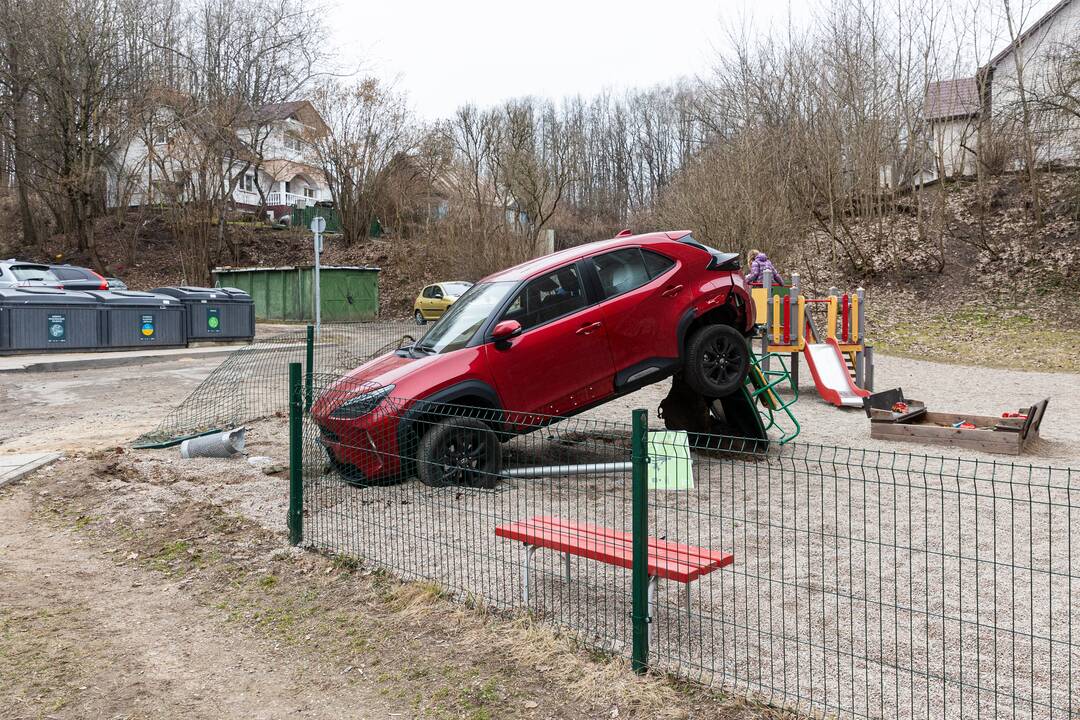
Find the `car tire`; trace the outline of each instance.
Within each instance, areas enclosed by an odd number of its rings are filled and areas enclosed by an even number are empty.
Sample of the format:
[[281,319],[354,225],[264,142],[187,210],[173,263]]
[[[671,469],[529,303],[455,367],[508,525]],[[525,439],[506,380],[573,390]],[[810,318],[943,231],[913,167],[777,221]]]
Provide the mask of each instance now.
[[723,398],[737,391],[744,382],[750,367],[750,351],[746,340],[736,329],[727,325],[717,324],[702,327],[691,336],[686,347],[684,370],[684,378],[689,386],[707,398]]
[[420,310],[415,310],[414,314],[414,318],[416,325],[420,326],[425,325],[427,321],[423,316]]
[[434,424],[421,438],[416,455],[416,470],[420,481],[429,486],[436,487],[459,485],[487,488],[495,488],[502,463],[502,447],[494,430],[486,423],[476,418],[450,417]]

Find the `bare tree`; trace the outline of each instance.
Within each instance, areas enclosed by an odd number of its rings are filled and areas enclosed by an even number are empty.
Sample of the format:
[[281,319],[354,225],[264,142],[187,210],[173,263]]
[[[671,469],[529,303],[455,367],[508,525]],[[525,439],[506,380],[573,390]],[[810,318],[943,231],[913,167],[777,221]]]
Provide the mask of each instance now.
[[343,236],[348,245],[366,238],[374,215],[377,198],[384,172],[394,158],[415,147],[416,135],[404,96],[373,78],[368,78],[352,85],[344,85],[338,82],[324,83],[316,92],[316,102],[329,126],[329,132],[321,137],[311,139],[341,217]]

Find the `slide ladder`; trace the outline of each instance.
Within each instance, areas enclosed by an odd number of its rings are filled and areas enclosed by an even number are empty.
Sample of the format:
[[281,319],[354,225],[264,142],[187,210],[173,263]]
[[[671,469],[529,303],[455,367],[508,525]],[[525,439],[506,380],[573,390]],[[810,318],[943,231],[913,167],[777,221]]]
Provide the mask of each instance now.
[[[768,363],[765,356],[759,357],[751,352],[750,356],[751,364],[747,378],[749,398],[758,410],[761,417],[763,427],[766,432],[775,427],[782,434],[778,444],[783,445],[795,438],[801,432],[801,427],[790,408],[798,399],[798,389],[795,385],[783,357],[780,353],[768,353]],[[778,386],[786,383],[791,392],[791,400],[784,401],[777,391]],[[791,429],[785,431],[777,421],[778,415],[783,413],[791,423]],[[779,368],[775,368],[772,364],[774,358]]]

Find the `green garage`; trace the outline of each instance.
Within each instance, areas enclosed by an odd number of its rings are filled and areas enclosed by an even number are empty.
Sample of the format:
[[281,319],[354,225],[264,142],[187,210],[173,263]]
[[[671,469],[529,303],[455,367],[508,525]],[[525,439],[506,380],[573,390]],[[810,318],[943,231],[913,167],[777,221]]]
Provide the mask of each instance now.
[[[314,322],[313,266],[297,266],[241,268],[224,267],[213,270],[216,286],[238,288],[250,294],[254,302],[257,321]],[[378,316],[378,280],[379,268],[351,266],[322,266],[320,270],[321,300],[321,322],[342,322],[372,320]]]

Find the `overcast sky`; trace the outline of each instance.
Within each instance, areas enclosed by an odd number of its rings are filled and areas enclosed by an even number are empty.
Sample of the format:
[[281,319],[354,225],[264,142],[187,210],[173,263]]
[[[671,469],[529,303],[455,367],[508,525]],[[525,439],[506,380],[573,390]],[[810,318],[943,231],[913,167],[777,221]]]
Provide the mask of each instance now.
[[[523,2],[484,0],[340,0],[328,11],[334,44],[340,49],[343,60],[396,84],[408,93],[412,107],[426,120],[447,116],[466,101],[485,107],[509,98],[532,95],[556,98],[577,94],[590,95],[601,90],[651,86],[679,78],[706,75],[718,48],[726,48],[728,32],[735,27],[763,34],[789,25],[804,26],[810,21],[806,0],[531,0]],[[1015,6],[1031,6],[1032,20],[1056,0],[1012,0]],[[986,0],[986,5],[996,7],[1000,0]]]

